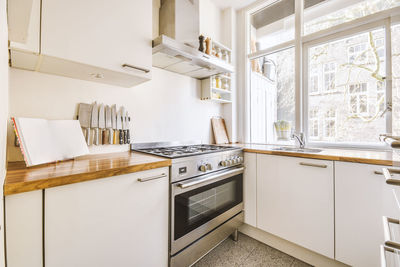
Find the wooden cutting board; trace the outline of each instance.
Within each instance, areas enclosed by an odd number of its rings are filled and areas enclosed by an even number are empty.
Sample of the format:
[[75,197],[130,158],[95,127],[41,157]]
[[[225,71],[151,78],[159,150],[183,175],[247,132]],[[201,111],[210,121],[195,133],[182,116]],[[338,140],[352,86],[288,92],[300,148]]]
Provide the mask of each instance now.
[[214,136],[215,142],[217,144],[228,144],[230,143],[224,119],[220,117],[214,117],[211,119]]

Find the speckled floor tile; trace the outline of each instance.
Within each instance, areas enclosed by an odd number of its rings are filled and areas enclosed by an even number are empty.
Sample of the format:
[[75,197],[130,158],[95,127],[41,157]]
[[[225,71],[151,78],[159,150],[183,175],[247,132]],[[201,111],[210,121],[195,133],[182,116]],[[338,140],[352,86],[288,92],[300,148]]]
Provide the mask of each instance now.
[[288,255],[259,242],[256,240],[240,233],[238,242],[234,242],[232,239],[228,238],[217,247],[199,261],[192,267],[269,267],[309,267],[311,266]]
[[295,260],[290,267],[310,267],[310,265],[306,263],[296,259]]

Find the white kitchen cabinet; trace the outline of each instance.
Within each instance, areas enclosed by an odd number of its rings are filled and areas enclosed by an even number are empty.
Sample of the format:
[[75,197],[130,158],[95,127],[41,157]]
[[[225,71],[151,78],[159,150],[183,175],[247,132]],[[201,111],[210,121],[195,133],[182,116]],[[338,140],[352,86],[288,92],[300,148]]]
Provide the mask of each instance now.
[[341,162],[335,162],[335,206],[336,246],[336,260],[357,267],[373,267],[380,266],[380,247],[384,242],[382,218],[383,215],[395,218],[400,218],[399,210],[396,203],[392,190],[392,186],[386,185],[384,176],[380,174],[376,174],[375,171],[381,172],[383,166]]
[[257,167],[257,154],[253,153],[244,153],[244,167],[245,165],[244,175],[244,222],[256,228],[257,210],[256,212],[257,202]]
[[[152,57],[152,1],[144,0],[120,0],[117,4],[113,1],[77,0],[66,1],[58,0],[33,0],[29,29],[28,44],[10,44],[11,56],[11,66],[31,70],[86,80],[129,87],[151,79]],[[14,19],[15,12],[10,15],[12,21],[16,21],[16,25],[22,24],[23,20]]]
[[330,258],[334,258],[334,179],[333,162],[331,161],[257,154],[257,227],[265,231],[326,256]]
[[42,190],[35,191],[10,195],[5,197],[5,239],[7,266],[12,267],[23,267],[27,266],[34,267],[43,267],[42,250],[42,215]]
[[[102,267],[149,266],[160,267],[168,265],[168,196],[169,188],[168,167],[146,171],[52,188],[45,190],[45,261],[47,267],[84,267],[91,266]],[[160,178],[139,182],[138,179],[156,178]]]

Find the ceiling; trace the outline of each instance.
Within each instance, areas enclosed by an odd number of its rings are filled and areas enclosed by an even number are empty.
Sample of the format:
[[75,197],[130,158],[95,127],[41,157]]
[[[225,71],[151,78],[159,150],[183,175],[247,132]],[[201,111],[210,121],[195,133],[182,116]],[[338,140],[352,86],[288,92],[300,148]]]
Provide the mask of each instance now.
[[225,8],[232,7],[235,9],[239,9],[249,5],[257,1],[258,0],[212,0],[217,6],[223,9]]

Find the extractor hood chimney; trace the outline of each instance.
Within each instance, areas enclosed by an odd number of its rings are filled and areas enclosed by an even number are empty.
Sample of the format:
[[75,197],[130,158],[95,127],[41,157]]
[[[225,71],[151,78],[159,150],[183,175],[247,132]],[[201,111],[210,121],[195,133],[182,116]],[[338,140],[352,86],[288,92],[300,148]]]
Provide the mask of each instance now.
[[162,0],[159,15],[159,30],[160,36],[153,41],[153,66],[195,78],[201,79],[222,73],[232,73],[234,69],[230,63],[219,58],[204,53],[198,50],[199,43],[198,38],[200,34],[200,18],[199,5],[201,0]]
[[165,35],[179,42],[186,43],[192,43],[198,40],[198,36],[200,35],[200,27],[199,0],[161,0],[161,4],[159,16],[159,27],[160,35]]

